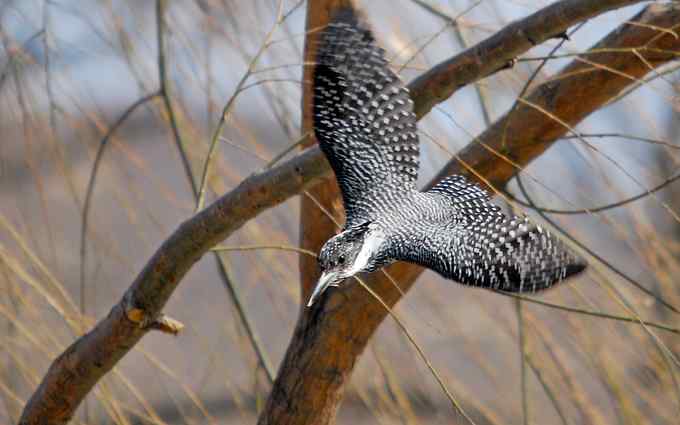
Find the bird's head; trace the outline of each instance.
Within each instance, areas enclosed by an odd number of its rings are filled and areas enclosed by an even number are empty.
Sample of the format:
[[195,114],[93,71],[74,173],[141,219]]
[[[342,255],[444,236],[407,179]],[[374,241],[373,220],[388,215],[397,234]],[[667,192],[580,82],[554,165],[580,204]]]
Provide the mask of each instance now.
[[318,259],[321,272],[321,276],[306,306],[310,307],[329,286],[336,286],[345,279],[351,277],[360,272],[376,270],[376,255],[385,239],[383,233],[376,227],[369,224],[364,224],[349,228],[328,240],[321,249]]

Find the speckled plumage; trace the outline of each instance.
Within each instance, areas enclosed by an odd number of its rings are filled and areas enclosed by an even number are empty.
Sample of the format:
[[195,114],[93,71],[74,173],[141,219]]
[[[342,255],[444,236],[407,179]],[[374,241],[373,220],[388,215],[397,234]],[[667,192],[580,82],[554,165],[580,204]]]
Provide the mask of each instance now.
[[585,268],[584,262],[547,232],[525,218],[505,216],[498,207],[490,203],[488,193],[459,175],[448,177],[426,192],[416,190],[419,159],[419,146],[413,104],[403,83],[389,68],[382,49],[376,46],[370,31],[361,24],[353,12],[346,10],[336,16],[320,36],[313,80],[314,89],[313,106],[315,134],[334,171],[341,190],[347,218],[344,231],[327,242],[320,254],[320,265],[323,271],[339,271],[331,285],[339,284],[338,279],[350,276],[349,263],[357,261],[363,241],[371,240],[376,249],[360,271],[373,271],[395,260],[409,261],[429,268],[445,277],[465,284],[504,291],[527,292],[545,289]]

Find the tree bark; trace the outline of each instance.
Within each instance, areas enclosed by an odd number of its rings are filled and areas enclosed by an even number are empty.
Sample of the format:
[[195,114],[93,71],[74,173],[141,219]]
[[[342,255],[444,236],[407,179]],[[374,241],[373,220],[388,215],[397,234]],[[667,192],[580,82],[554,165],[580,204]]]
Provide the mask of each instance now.
[[[307,196],[301,198],[300,246],[316,253],[336,228],[335,222],[325,214],[325,210],[331,213],[336,222],[342,222],[343,213],[338,185],[332,173],[307,192]],[[354,8],[351,0],[322,0],[307,2],[306,38],[305,42],[304,63],[313,64],[315,59],[320,31],[313,31],[327,25],[334,14],[339,10],[345,8]],[[303,134],[312,133],[313,127],[313,106],[312,102],[313,90],[313,66],[308,65],[303,68],[303,90],[301,102],[302,114],[302,121],[301,126]],[[300,268],[301,301],[299,306],[304,306],[319,275],[316,259],[309,256],[300,256],[299,262]],[[315,137],[310,137],[303,147],[307,147],[316,144]],[[324,206],[324,210],[318,207],[317,203]]]
[[[20,424],[64,424],[69,420],[84,397],[103,376],[151,329],[155,328],[163,307],[181,280],[196,261],[211,248],[258,214],[313,186],[321,178],[330,176],[330,169],[317,147],[312,147],[290,160],[274,168],[257,173],[244,180],[238,187],[181,225],[163,244],[149,261],[122,298],[96,327],[77,340],[53,362],[41,383],[24,408]],[[292,412],[304,410],[311,393],[320,387],[311,386],[304,388],[303,382],[295,383],[294,379],[313,371],[309,382],[327,384],[329,394],[314,405],[326,412],[334,412],[341,396],[339,392],[365,342],[384,317],[384,312],[363,294],[353,288],[333,297],[319,310],[305,311],[300,320],[274,390],[261,419],[262,423],[309,423],[315,416],[306,412],[307,421],[296,421],[294,414],[284,415],[286,405],[290,405]],[[488,44],[488,40],[448,61],[447,67],[427,74],[438,84],[430,86],[425,82],[411,92],[421,115],[430,109],[419,106],[429,103],[428,96],[438,96],[439,91],[471,83],[497,69],[496,64],[506,62],[526,50],[487,50],[488,55],[466,74],[455,74],[456,63],[465,64]],[[560,32],[579,21],[611,9],[634,3],[630,0],[593,2],[566,0],[557,4],[580,6],[589,2],[592,8],[577,15],[566,13],[556,16],[551,27]],[[463,155],[485,169],[493,169],[494,163],[500,167],[502,162],[492,154],[476,151],[472,145]],[[669,16],[677,21],[677,9],[666,5],[666,9],[652,8],[648,20],[667,26]],[[630,26],[623,31],[634,41],[648,40],[653,29]],[[400,264],[395,270],[404,277],[404,282],[411,282],[419,272],[415,268]],[[392,305],[398,298],[385,282],[375,284],[386,300]],[[530,25],[542,20],[540,11],[514,25]],[[654,42],[660,46],[678,47],[668,34]],[[644,75],[649,69],[639,64],[625,71],[637,76]],[[673,55],[651,58],[654,67],[672,59]],[[526,155],[538,154],[541,138],[537,136],[533,148],[526,151]],[[621,54],[630,63],[637,63],[633,54]],[[296,358],[302,361],[298,375],[294,371]],[[521,146],[521,138],[515,137],[512,146]],[[555,34],[545,34],[535,40],[542,41]],[[517,112],[516,122],[524,122],[520,113],[521,107]],[[292,400],[288,396],[300,396],[301,400]],[[599,99],[612,98],[605,93]],[[343,311],[355,316],[343,316]],[[593,86],[595,93],[602,88]],[[568,122],[569,116],[560,116]],[[545,138],[546,147],[551,142]]]
[[[623,48],[637,48],[645,60],[638,59],[633,53],[601,53],[578,58],[553,78],[535,88],[511,115],[502,117],[459,154],[460,161],[452,160],[430,184],[449,174],[463,174],[485,185],[502,186],[519,171],[517,166],[524,167],[588,115],[605,104],[632,83],[657,67],[677,57],[680,47],[679,39],[657,28],[677,28],[680,24],[680,6],[668,4],[650,6],[631,20],[645,25],[634,26],[624,23],[592,49]],[[330,293],[325,299],[308,309],[303,308],[292,339],[265,408],[258,424],[326,424],[332,422],[342,396],[342,392],[357,359],[371,336],[387,315],[387,310],[357,284]],[[393,306],[412,285],[423,270],[411,264],[397,263],[386,270],[399,281],[400,291],[380,272],[364,277],[388,306]],[[437,87],[438,78],[417,80],[413,85],[426,94],[426,87]],[[308,266],[303,269],[303,282],[310,282],[309,275],[315,276],[314,270]],[[460,163],[470,165],[485,181],[479,179]],[[493,153],[495,150],[510,158],[514,165]],[[319,234],[304,242],[324,240]],[[675,49],[675,53],[663,53],[651,49],[670,50]],[[474,67],[485,62],[484,55],[479,60]],[[419,107],[429,110],[427,101]],[[554,29],[552,25],[543,25],[546,30]],[[511,33],[523,33],[514,28]],[[314,229],[321,229],[316,225],[309,225]],[[440,91],[451,94],[451,89]],[[310,244],[307,249],[316,248]]]

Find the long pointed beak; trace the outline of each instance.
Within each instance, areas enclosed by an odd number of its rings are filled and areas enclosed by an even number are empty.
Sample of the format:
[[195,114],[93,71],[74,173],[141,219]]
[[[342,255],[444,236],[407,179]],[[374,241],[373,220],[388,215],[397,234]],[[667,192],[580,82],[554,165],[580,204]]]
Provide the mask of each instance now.
[[307,307],[311,307],[313,304],[332,283],[336,280],[337,276],[337,272],[324,272],[319,279],[315,288],[308,302]]

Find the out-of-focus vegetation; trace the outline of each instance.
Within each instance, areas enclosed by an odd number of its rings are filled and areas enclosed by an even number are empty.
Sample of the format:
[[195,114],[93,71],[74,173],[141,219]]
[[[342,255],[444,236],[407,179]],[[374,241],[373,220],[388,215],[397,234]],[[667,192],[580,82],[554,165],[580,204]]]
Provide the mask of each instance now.
[[[0,423],[14,422],[53,359],[111,309],[158,246],[180,222],[194,214],[206,158],[225,106],[230,104],[206,182],[206,203],[226,192],[299,140],[301,74],[306,7],[294,0],[282,1],[283,20],[275,26],[279,2],[210,0],[168,2],[164,55],[168,88],[182,143],[178,145],[161,97],[155,2],[151,1],[17,0],[0,2],[0,419]],[[588,273],[539,297],[542,302],[569,307],[560,309],[459,286],[427,271],[395,310],[463,407],[492,423],[598,424],[627,423],[674,424],[680,404],[680,316],[658,300],[680,308],[680,204],[674,182],[653,193],[647,192],[679,174],[678,63],[671,63],[577,126],[582,137],[564,137],[506,188],[520,200],[548,208],[550,220],[605,261],[591,257]],[[78,412],[75,423],[253,423],[271,387],[240,316],[245,313],[275,369],[283,357],[300,307],[297,251],[299,218],[298,200],[293,199],[255,218],[222,244],[234,248],[219,254],[242,305],[239,314],[211,255],[195,265],[165,310],[187,326],[177,338],[150,333],[94,390]],[[423,158],[420,181],[425,183],[459,150],[511,107],[528,81],[538,85],[641,8],[635,5],[602,15],[571,31],[569,41],[552,40],[531,50],[513,67],[460,91],[420,121]],[[550,3],[502,0],[429,2],[401,0],[360,2],[379,39],[406,81],[518,19]],[[341,423],[449,423],[457,415],[398,324],[388,319],[374,336],[355,369],[337,422]],[[640,194],[639,199],[609,208],[598,208]],[[440,13],[453,18],[466,11],[455,28]],[[629,323],[585,312],[632,318]],[[546,55],[554,56],[534,75]],[[649,290],[648,295],[631,284],[631,280]],[[545,223],[534,209],[525,212]]]

